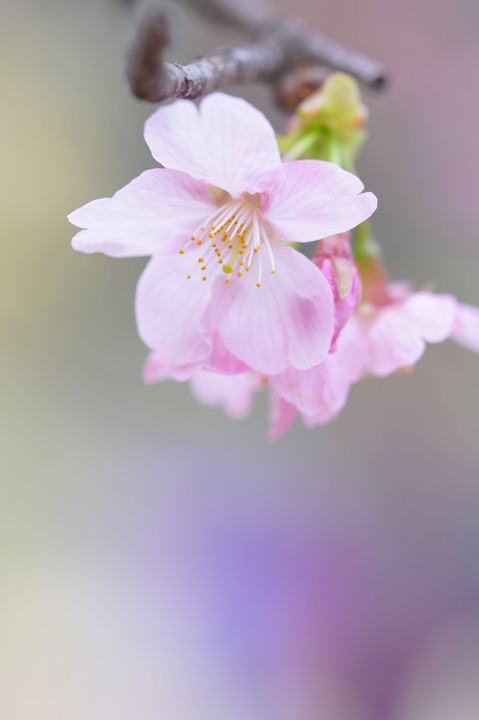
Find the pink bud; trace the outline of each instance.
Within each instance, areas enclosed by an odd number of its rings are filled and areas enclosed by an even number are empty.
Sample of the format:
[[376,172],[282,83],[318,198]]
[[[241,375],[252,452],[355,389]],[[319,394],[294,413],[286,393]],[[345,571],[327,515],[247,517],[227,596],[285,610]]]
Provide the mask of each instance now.
[[353,313],[359,301],[361,293],[361,283],[358,268],[353,258],[349,241],[349,233],[344,233],[326,238],[319,241],[312,260],[321,271],[327,280],[333,293],[335,313],[334,322],[334,330],[330,352],[334,352],[336,348],[336,341],[342,329]]

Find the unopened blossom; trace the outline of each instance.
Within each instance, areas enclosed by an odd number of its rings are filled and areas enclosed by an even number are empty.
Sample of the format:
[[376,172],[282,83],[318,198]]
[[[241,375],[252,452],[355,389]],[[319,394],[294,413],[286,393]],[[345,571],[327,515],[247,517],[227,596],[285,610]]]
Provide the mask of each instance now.
[[327,280],[332,290],[334,303],[334,330],[330,352],[334,351],[337,339],[340,332],[355,310],[361,294],[361,282],[358,268],[353,258],[349,240],[349,232],[325,238],[319,241],[312,259]]
[[243,100],[216,93],[203,100],[199,109],[189,101],[178,101],[153,113],[145,125],[145,137],[154,157],[165,168],[146,171],[111,198],[95,200],[69,215],[70,221],[83,229],[73,240],[73,248],[86,252],[98,251],[116,257],[149,255],[153,256],[140,279],[136,297],[136,317],[140,336],[149,347],[167,355],[171,366],[191,369],[204,367],[229,372],[236,361],[263,374],[280,373],[289,367],[305,370],[322,362],[328,353],[334,331],[334,303],[330,285],[316,265],[290,246],[347,231],[371,215],[377,204],[372,193],[362,193],[363,185],[357,177],[328,162],[305,160],[281,163],[274,132],[264,115]]

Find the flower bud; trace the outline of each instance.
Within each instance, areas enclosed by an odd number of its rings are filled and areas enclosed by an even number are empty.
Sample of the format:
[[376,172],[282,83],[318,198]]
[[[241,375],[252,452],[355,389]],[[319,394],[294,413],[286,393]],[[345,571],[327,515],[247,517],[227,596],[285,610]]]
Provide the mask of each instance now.
[[359,272],[352,255],[349,240],[349,233],[344,233],[326,238],[319,241],[312,260],[321,271],[330,285],[333,294],[334,304],[334,330],[330,352],[334,352],[336,348],[336,341],[342,329],[353,313],[359,301],[361,293],[361,284]]

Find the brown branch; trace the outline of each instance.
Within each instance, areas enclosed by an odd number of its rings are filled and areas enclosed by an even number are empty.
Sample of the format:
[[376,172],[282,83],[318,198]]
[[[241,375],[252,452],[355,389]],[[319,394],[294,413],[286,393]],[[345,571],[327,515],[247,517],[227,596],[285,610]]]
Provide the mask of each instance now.
[[141,99],[156,102],[172,97],[195,98],[232,84],[250,82],[276,82],[278,78],[296,68],[316,63],[347,72],[374,89],[384,86],[385,77],[382,69],[377,63],[295,23],[271,14],[259,0],[245,0],[241,2],[229,0],[185,0],[203,13],[211,15],[218,21],[239,27],[255,40],[251,44],[241,47],[225,48],[204,56],[185,66],[163,61],[163,52],[169,42],[169,30],[166,15],[158,10],[150,11],[140,25],[137,41],[129,53],[127,71],[133,93]]

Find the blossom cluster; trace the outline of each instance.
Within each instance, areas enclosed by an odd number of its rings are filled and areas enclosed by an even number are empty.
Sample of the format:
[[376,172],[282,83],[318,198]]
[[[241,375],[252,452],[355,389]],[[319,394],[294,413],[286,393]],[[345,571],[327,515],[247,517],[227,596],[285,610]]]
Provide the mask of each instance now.
[[[84,252],[102,252],[114,257],[152,256],[137,284],[136,316],[139,335],[150,349],[143,376],[149,382],[166,379],[189,380],[195,397],[208,405],[220,404],[233,418],[248,414],[256,392],[267,386],[271,399],[270,438],[276,437],[289,428],[298,412],[308,427],[327,422],[341,412],[353,384],[368,375],[384,376],[417,362],[427,342],[441,342],[449,336],[479,352],[479,310],[459,304],[452,296],[413,291],[405,284],[389,283],[378,263],[364,268],[351,249],[348,231],[365,222],[376,209],[376,199],[353,173],[326,159],[282,159],[273,129],[264,115],[244,100],[217,93],[206,97],[199,107],[184,99],[159,109],[146,121],[145,138],[154,157],[164,167],[146,171],[110,198],[96,200],[73,212],[68,219],[82,229],[73,240],[73,247]],[[318,243],[311,259],[297,249],[310,242]]]

